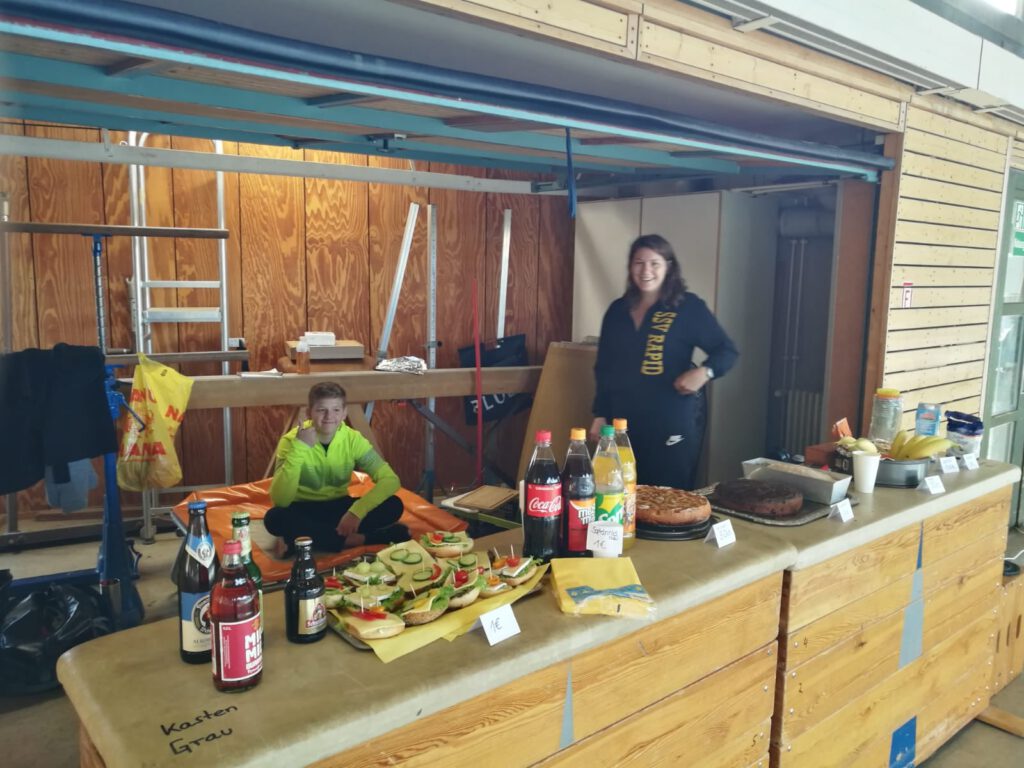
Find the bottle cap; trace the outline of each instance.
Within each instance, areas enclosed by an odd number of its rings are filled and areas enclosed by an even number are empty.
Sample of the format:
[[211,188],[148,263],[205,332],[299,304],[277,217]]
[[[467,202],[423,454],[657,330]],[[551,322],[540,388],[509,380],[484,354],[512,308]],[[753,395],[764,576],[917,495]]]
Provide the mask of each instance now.
[[902,395],[898,389],[890,388],[878,388],[876,391],[876,396],[887,399],[893,399],[898,398]]
[[249,512],[242,510],[237,510],[233,512],[231,517],[233,525],[248,524],[250,520]]
[[311,548],[312,544],[312,539],[307,536],[303,536],[295,539],[294,544],[296,548],[300,548],[305,547]]
[[614,430],[619,431],[626,431],[628,427],[627,419],[623,418],[613,418],[613,424]]
[[610,437],[614,436],[615,429],[613,425],[602,425],[600,433],[602,437]]
[[205,512],[207,505],[205,501],[199,500],[188,502],[188,512],[194,512],[192,511],[198,512],[200,511]]
[[224,555],[240,555],[242,550],[242,546],[240,541],[233,539],[225,541],[224,548]]
[[544,442],[551,443],[551,434],[550,430],[538,430],[535,434],[535,442],[539,443]]
[[585,440],[586,434],[585,428],[575,427],[570,430],[570,440],[576,441],[580,441]]

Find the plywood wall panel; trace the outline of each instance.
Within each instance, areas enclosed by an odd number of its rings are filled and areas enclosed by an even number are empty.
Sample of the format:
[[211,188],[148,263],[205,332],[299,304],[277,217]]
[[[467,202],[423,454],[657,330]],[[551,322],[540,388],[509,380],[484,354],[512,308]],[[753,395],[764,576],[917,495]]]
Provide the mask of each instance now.
[[[303,186],[302,179],[244,174],[240,178],[240,235],[242,246],[242,283],[245,334],[250,350],[250,361],[254,370],[264,370],[276,366],[277,358],[284,353],[286,339],[295,338],[305,327],[305,280]],[[251,408],[246,411],[247,476],[253,478],[262,476],[291,409],[284,407]],[[301,159],[301,152],[268,146],[241,144],[238,151],[242,155],[283,159]]]
[[[307,330],[333,331],[338,338],[350,338],[361,342],[368,349],[370,345],[369,257],[367,232],[368,200],[367,184],[319,179],[306,179],[305,225],[307,270]],[[305,159],[312,162],[335,163],[366,166],[366,156],[306,150]]]
[[544,197],[539,200],[540,212],[538,237],[537,346],[537,363],[542,364],[548,345],[554,341],[571,341],[572,326],[573,259],[574,249],[574,221],[570,219],[567,199],[559,197]]
[[[143,172],[146,225],[151,226],[174,227],[174,198],[172,169],[148,166]],[[149,280],[177,280],[177,268],[175,260],[175,241],[171,238],[146,238],[146,245],[148,250]],[[150,326],[152,337],[152,351],[157,352],[173,352],[179,350],[179,329],[176,324],[161,323]],[[178,307],[177,293],[174,289],[155,289],[150,292],[150,307]],[[166,136],[148,136],[145,146],[163,149],[170,149],[170,138]]]
[[[0,296],[0,302],[11,302],[13,351],[36,346],[38,338],[35,280],[31,235],[10,233],[6,235],[10,264],[11,283],[8,296]],[[10,219],[16,221],[31,221],[26,158],[3,154],[0,158],[0,193],[7,195]],[[0,135],[24,135],[23,124],[0,124]]]
[[[437,324],[439,340],[443,345],[438,349],[437,362],[439,368],[459,368],[458,348],[473,345],[472,291],[475,279],[481,302],[484,294],[484,258],[487,240],[485,195],[450,190],[432,189],[429,194],[430,202],[437,207],[438,232],[437,239]],[[466,486],[473,481],[475,473],[475,458],[439,432],[435,432],[435,454],[438,485],[445,488]],[[463,398],[442,398],[437,401],[437,413],[471,443],[475,445],[476,430],[465,422]],[[434,163],[430,167],[431,172],[484,176],[483,170]]]
[[[188,411],[180,430],[182,451],[183,483],[187,485],[223,483],[225,477],[224,462],[224,435],[222,413],[216,410]],[[211,171],[176,169],[173,173],[173,204],[174,226],[184,228],[212,228],[218,226],[216,174]],[[177,277],[182,280],[220,280],[219,257],[219,240],[179,238],[174,240]],[[220,324],[190,324],[178,326],[181,351],[217,350],[221,348]],[[211,307],[220,305],[220,292],[216,289],[177,289],[178,305],[184,307]],[[171,148],[181,151],[212,151],[211,142],[198,139],[174,137]],[[188,376],[220,374],[221,366],[215,363],[181,365],[181,372]],[[240,293],[241,287],[228,279],[228,290]]]
[[[132,275],[132,239],[127,237],[113,237],[105,240],[105,282],[106,286],[108,349],[135,350],[135,343],[131,321],[130,299],[127,281]],[[130,225],[129,167],[121,164],[102,164],[103,198],[106,224]],[[111,132],[110,141],[116,144],[127,140],[128,134],[123,132]],[[130,376],[131,368],[121,373]]]
[[[80,236],[60,235],[35,235],[33,239],[34,263],[38,308],[38,343],[43,347],[50,347],[59,342],[92,345],[97,344],[95,299],[91,288],[94,284],[91,253],[91,240]],[[29,158],[28,163],[30,205],[34,221],[53,223],[104,223],[99,165],[40,158]],[[69,140],[98,141],[98,131],[58,127],[28,126],[25,134],[30,137]]]
[[[411,202],[417,202],[420,207],[393,328],[387,349],[387,356],[415,355],[423,358],[426,329],[426,207],[428,199],[427,189],[371,183],[368,187],[369,202],[368,215],[370,281],[370,355],[375,354],[383,328]],[[372,425],[379,438],[384,455],[407,487],[416,488],[422,471],[423,429],[421,418],[411,409],[396,403],[376,403],[372,418]],[[408,169],[408,162],[387,158],[368,158],[371,167]]]
[[[12,321],[12,351],[38,346],[37,314],[35,276],[31,234],[6,234],[10,265],[10,278],[9,295],[0,296],[0,306],[9,301]],[[0,191],[8,196],[10,220],[31,221],[26,158],[5,155],[0,157]],[[45,505],[41,485],[17,494],[19,509],[29,509]],[[11,135],[24,135],[24,126],[19,124],[0,124],[0,133]]]
[[[565,213],[565,201],[364,184],[225,174],[230,336],[246,336],[254,370],[276,365],[284,340],[318,324],[342,335],[351,326],[373,355],[381,331],[410,201],[421,203],[421,212],[388,354],[426,355],[426,203],[438,205],[438,306],[439,366],[458,366],[457,348],[472,344],[471,288],[474,275],[479,281],[484,338],[494,338],[501,241],[501,208],[514,207],[506,333],[526,332],[532,359],[540,361],[549,341],[567,337],[570,307],[572,225]],[[25,219],[130,224],[127,167],[4,160],[0,167],[13,180],[21,167]],[[25,303],[17,312],[16,337],[43,346],[62,339],[65,327],[91,337],[95,322],[89,242],[70,239],[61,246],[75,271],[58,283],[51,270],[41,279],[36,272],[47,263],[39,246],[24,259]],[[150,169],[146,171],[149,224],[205,228],[216,224],[215,175],[211,172]],[[291,408],[233,410],[234,481],[261,478]],[[379,402],[372,422],[385,454],[409,488],[418,486],[422,469],[424,421],[407,407]],[[180,433],[180,454],[187,484],[223,480],[221,412],[191,411]],[[212,279],[216,276],[217,243],[183,238],[150,242],[154,278]],[[125,279],[131,274],[131,247],[128,238],[109,238],[104,245],[110,345],[134,347]],[[474,458],[440,434],[436,437],[438,486],[464,486],[474,479]],[[218,329],[213,325],[160,326],[157,348],[210,349],[218,347]],[[526,422],[525,416],[505,421],[489,439],[489,450],[514,475]],[[212,290],[163,290],[160,305],[210,306],[218,303]],[[464,423],[462,398],[438,400],[438,413],[472,442],[476,431]],[[209,141],[154,136],[147,145],[211,152]],[[299,157],[288,150],[242,145],[242,152],[253,156]],[[324,162],[367,162],[363,158],[308,151],[306,158]],[[55,136],[98,140],[97,131],[37,129]],[[435,164],[433,171],[485,176],[486,170]],[[218,371],[218,364],[181,366],[187,375]],[[40,487],[26,496],[28,508],[45,506]],[[408,168],[408,162],[373,159],[375,165]],[[240,146],[226,142],[224,152],[237,153]],[[37,200],[45,216],[29,210]],[[49,336],[36,332],[44,324]]]

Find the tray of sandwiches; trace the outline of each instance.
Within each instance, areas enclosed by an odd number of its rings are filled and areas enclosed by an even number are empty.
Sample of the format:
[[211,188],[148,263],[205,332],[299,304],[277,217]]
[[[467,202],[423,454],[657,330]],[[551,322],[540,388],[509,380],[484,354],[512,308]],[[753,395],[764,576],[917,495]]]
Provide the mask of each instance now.
[[372,650],[383,661],[388,662],[442,637],[452,640],[471,630],[482,614],[523,597],[538,589],[547,565],[530,557],[474,551],[474,541],[463,532],[434,531],[414,540],[393,545],[373,555],[365,556],[326,577],[324,598],[330,628],[355,648]]

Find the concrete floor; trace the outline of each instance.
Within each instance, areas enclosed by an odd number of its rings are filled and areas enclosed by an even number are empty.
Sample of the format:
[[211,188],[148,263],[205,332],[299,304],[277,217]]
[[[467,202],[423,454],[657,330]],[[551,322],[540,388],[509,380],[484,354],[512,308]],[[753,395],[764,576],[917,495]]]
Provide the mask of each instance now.
[[[2,764],[10,768],[70,768],[78,765],[77,720],[69,700],[60,690],[36,696],[0,698],[0,744],[4,745]],[[926,762],[927,768],[975,768],[1024,766],[1024,741],[982,723],[972,722]],[[138,588],[145,608],[147,622],[175,616],[176,592],[168,576],[181,540],[172,533],[159,534],[154,545],[136,545],[142,556]],[[59,571],[94,567],[97,550],[95,542],[0,554],[0,568],[10,568],[17,579]],[[1024,676],[1020,676],[993,699],[993,704],[1024,718]],[[1012,531],[1008,550],[1012,555],[1024,548],[1024,534]],[[1024,555],[1017,561],[1024,563]]]

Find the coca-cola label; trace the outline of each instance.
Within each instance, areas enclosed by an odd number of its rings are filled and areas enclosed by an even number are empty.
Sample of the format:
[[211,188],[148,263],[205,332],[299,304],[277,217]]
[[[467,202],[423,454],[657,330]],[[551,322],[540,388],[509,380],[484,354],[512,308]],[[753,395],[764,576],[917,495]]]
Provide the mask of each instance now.
[[260,627],[260,617],[257,615],[240,621],[230,622],[217,622],[216,627],[216,652],[213,658],[214,668],[220,680],[227,682],[240,681],[251,678],[262,670],[262,633]]
[[559,517],[562,511],[561,483],[544,485],[531,483],[526,485],[526,514],[532,517],[545,518]]
[[298,600],[298,635],[313,635],[322,631],[326,625],[326,609],[321,596],[313,598]]
[[206,568],[210,566],[213,561],[215,555],[215,551],[212,538],[208,536],[202,537],[189,536],[186,542],[186,552]]
[[568,518],[568,549],[573,552],[582,552],[586,550],[587,528],[593,522],[595,513],[595,499],[591,497],[586,499],[569,499],[567,512]]
[[211,647],[211,633],[209,616],[210,600],[210,592],[191,593],[181,592],[180,597],[180,614],[182,650],[188,653],[196,653],[209,651]]

